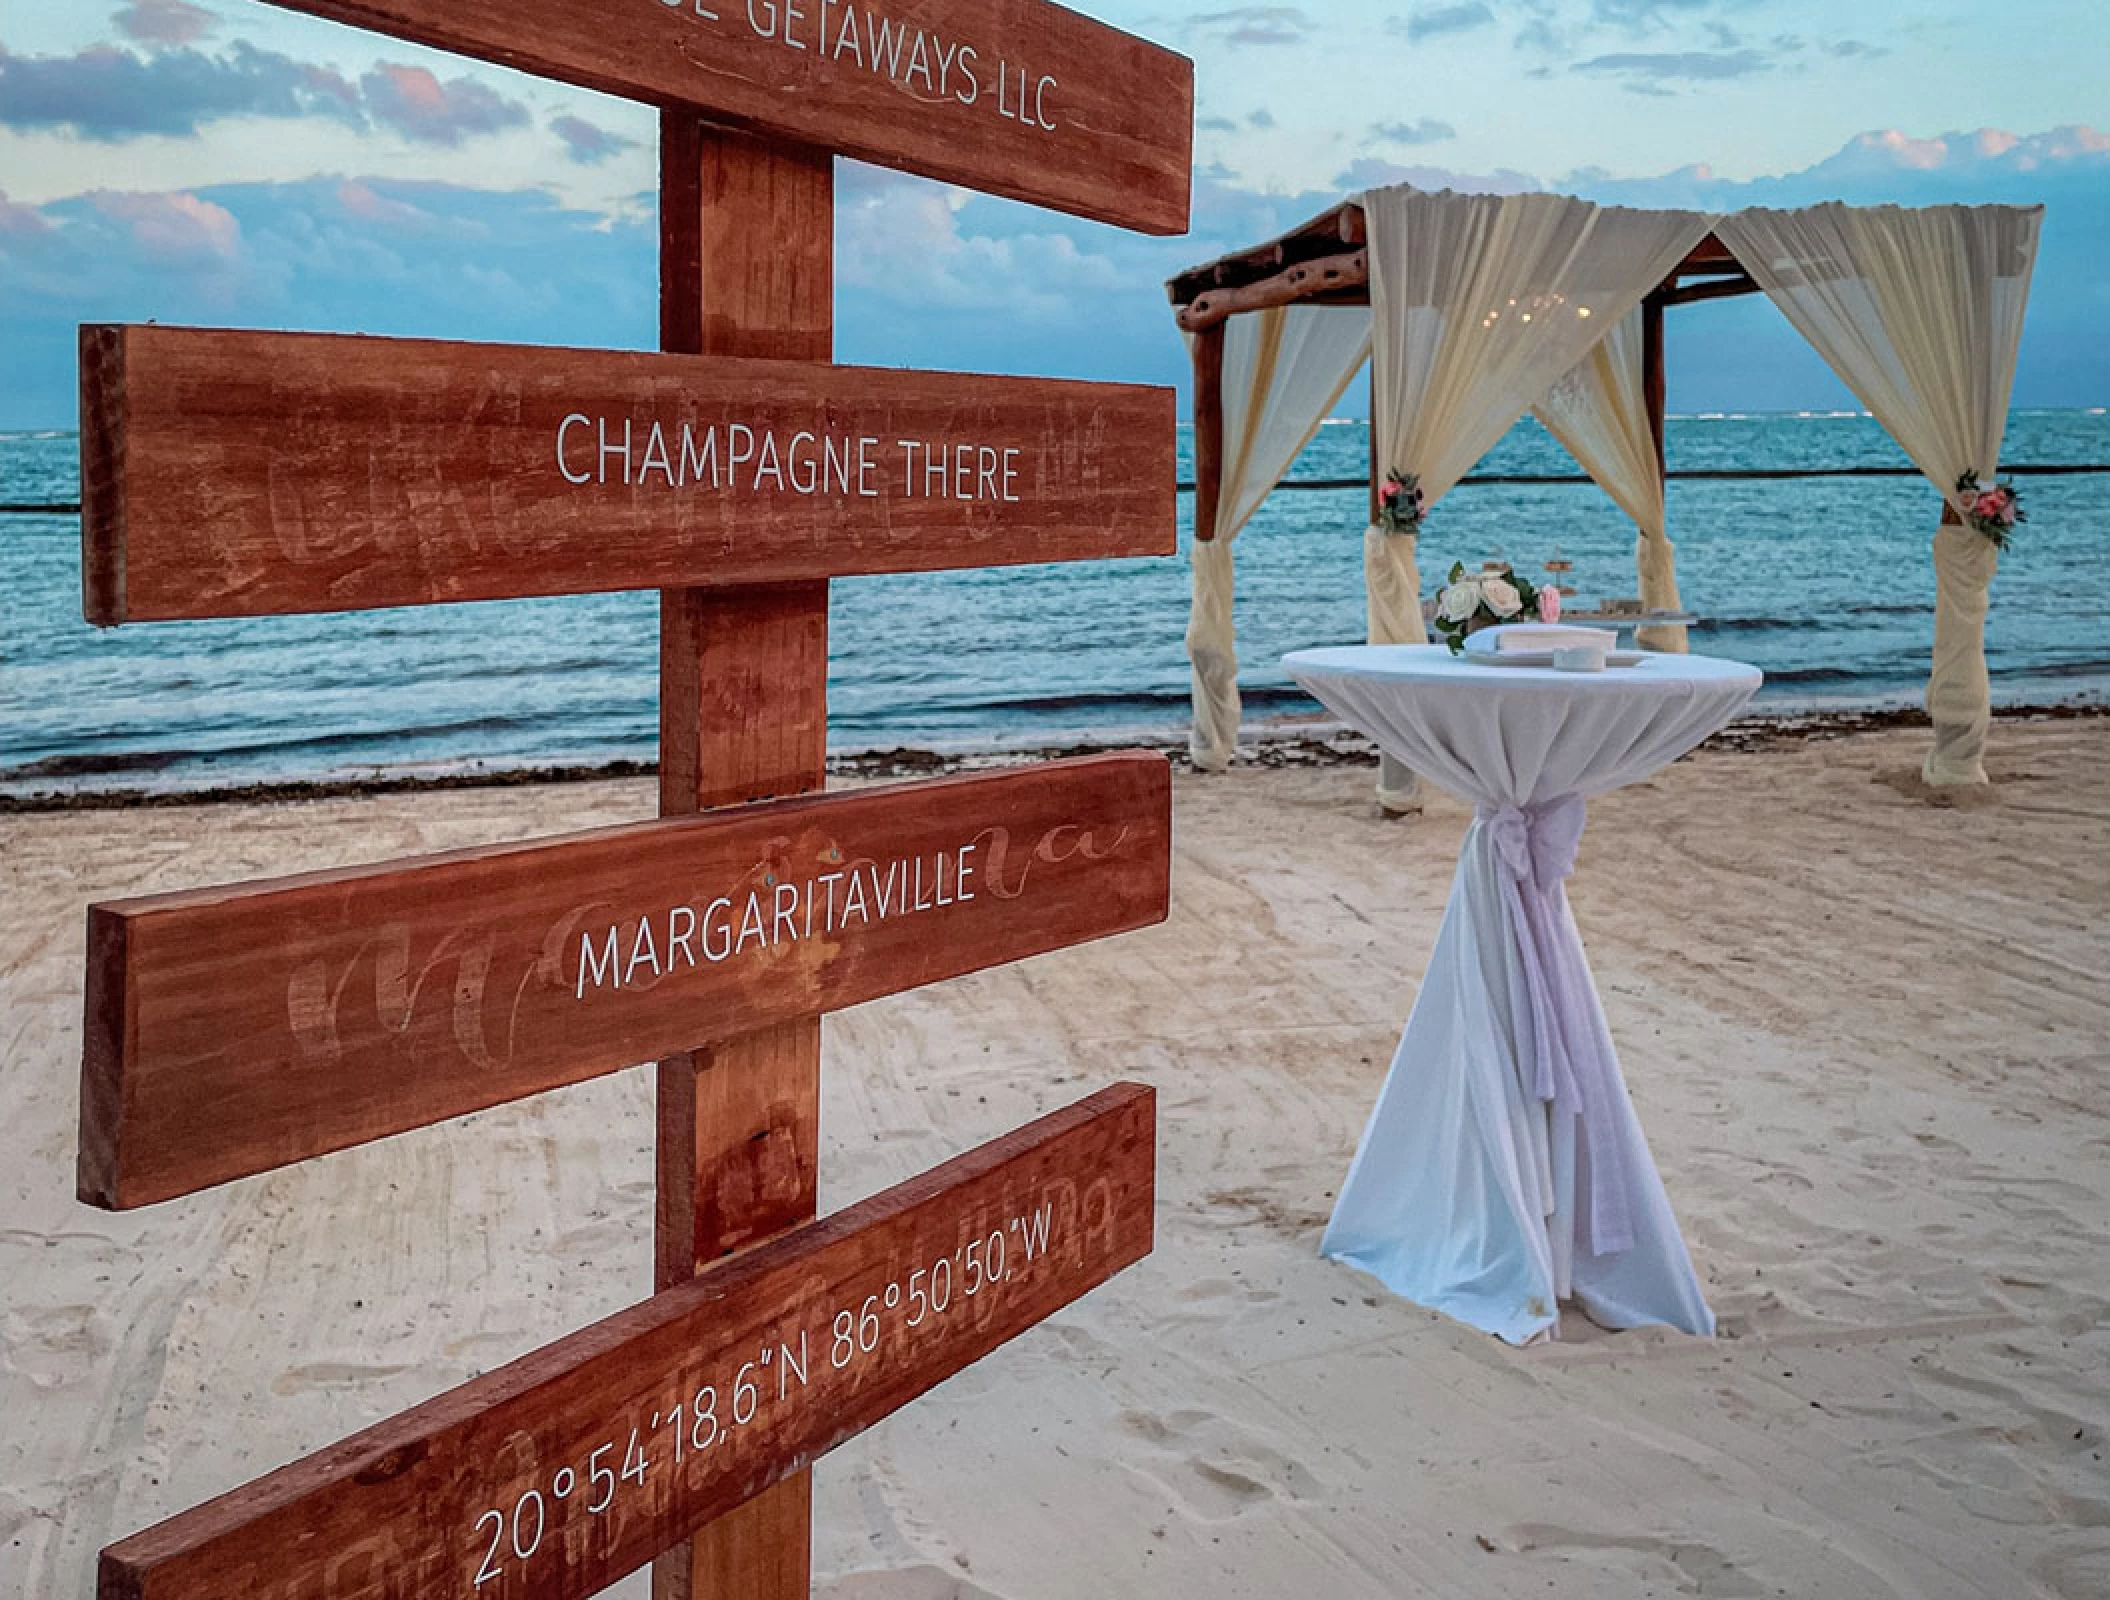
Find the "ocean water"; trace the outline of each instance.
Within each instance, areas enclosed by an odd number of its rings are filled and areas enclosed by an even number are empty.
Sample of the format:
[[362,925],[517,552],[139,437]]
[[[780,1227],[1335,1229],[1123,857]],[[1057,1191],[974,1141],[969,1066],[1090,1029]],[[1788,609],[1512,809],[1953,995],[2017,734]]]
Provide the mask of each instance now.
[[[119,789],[179,789],[477,767],[503,770],[652,758],[655,744],[656,600],[646,593],[456,605],[324,616],[90,628],[81,619],[77,518],[0,514],[0,795]],[[843,580],[833,587],[830,741],[839,750],[1032,746],[1177,729],[1186,723],[1185,557]],[[1768,674],[1761,702],[1772,710],[1914,703],[1930,657],[1933,588],[1928,545],[1939,510],[1922,479],[1672,482],[1668,502],[1684,600],[1703,617],[1692,648],[1754,662]],[[2023,479],[2028,522],[1996,580],[1988,649],[1996,700],[2005,704],[2101,699],[2110,693],[2110,473]],[[1285,651],[1361,638],[1361,491],[1278,492],[1239,538],[1238,621],[1248,717],[1314,709],[1278,668]],[[1424,579],[1497,554],[1530,576],[1558,549],[1584,599],[1634,593],[1631,526],[1592,485],[1463,485],[1434,510],[1421,542]],[[1868,417],[1830,414],[1674,417],[1666,442],[1672,468],[1899,466],[1904,458]],[[2100,410],[2015,413],[2005,456],[2020,463],[2110,463],[2110,417]],[[0,502],[76,499],[77,437],[56,433],[0,435]],[[1365,426],[1333,422],[1320,430],[1292,477],[1356,477],[1368,462]],[[1529,420],[1481,464],[1487,473],[1572,473],[1573,462]],[[1181,495],[1181,545],[1187,544],[1192,497]]]

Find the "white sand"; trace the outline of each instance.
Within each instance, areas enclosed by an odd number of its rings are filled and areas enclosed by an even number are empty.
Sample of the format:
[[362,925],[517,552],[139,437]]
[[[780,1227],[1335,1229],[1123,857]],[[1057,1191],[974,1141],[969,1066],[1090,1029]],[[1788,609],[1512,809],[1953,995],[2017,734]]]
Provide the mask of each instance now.
[[[1315,1254],[1317,1235],[1431,944],[1465,813],[1441,802],[1418,824],[1377,821],[1359,770],[1252,773],[1179,784],[1176,913],[1167,927],[866,1007],[831,1020],[825,1082],[824,1205],[842,1205],[1118,1076],[1160,1088],[1160,1244],[1150,1260],[821,1464],[816,1591],[832,1600],[1438,1596],[2110,1596],[2110,723],[2088,721],[1996,730],[1996,806],[1935,809],[1875,780],[1916,761],[1923,734],[1878,734],[1757,754],[1707,753],[1597,805],[1572,894],[1634,1094],[1725,1332],[1715,1343],[1570,1325],[1564,1343],[1519,1352],[1389,1296]],[[89,1596],[99,1546],[633,1301],[650,1286],[650,1074],[639,1071],[139,1213],[102,1215],[71,1200],[84,902],[643,816],[647,786],[613,784],[0,819],[0,1595]]]

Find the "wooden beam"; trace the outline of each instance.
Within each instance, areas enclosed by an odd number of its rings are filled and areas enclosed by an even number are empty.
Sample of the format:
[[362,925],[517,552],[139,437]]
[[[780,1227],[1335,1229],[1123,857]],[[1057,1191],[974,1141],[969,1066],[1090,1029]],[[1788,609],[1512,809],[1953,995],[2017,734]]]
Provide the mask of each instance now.
[[[674,355],[144,326],[84,328],[86,614],[95,622],[288,613],[631,588],[800,583],[835,575],[1169,552],[1173,547],[1172,459],[1176,403],[1172,390],[834,366],[821,362],[754,358],[769,342],[735,326],[722,300],[680,308],[679,343],[716,353]],[[754,267],[796,276],[814,265],[759,250]]]
[[[83,1198],[110,1208],[146,1204],[597,1076],[686,1048],[799,1025],[830,1010],[1163,919],[1167,905],[1170,778],[1162,755],[1133,752],[709,811],[525,843],[94,905],[89,910],[81,1175]],[[747,758],[764,781],[790,787],[796,739],[758,728]],[[740,1187],[733,1181],[708,1190],[714,1215]],[[736,1064],[713,1081],[741,1082]]]
[[1742,271],[1741,264],[1716,234],[1710,231],[1682,259],[1672,276],[1728,271]]
[[1661,296],[1652,293],[1642,301],[1643,359],[1643,389],[1659,478],[1666,469],[1665,434],[1666,383],[1664,354],[1664,303]]
[[[662,349],[687,353],[812,362],[833,360],[834,158],[825,150],[770,145],[669,109],[662,112],[660,142],[660,285]],[[660,594],[660,812],[672,817],[765,794],[803,794],[825,787],[829,586],[824,578],[776,590],[669,588]],[[751,1247],[816,1215],[821,1038],[820,1017],[787,1016],[758,1031],[727,1038],[697,1027],[691,1049],[662,1058],[657,1068],[655,1285],[668,1290],[731,1252]],[[656,1557],[652,1600],[702,1600],[739,1593],[761,1600],[807,1600],[811,1586],[811,1478],[801,1469]]]
[[[587,1600],[697,1528],[719,1539],[805,1466],[1148,1254],[1154,1233],[1154,1094],[1147,1086],[1114,1086],[396,1416],[104,1550],[97,1591],[103,1600],[394,1600],[455,1596],[495,1600]],[[754,1600],[759,1574],[747,1568],[712,1597]]]
[[1366,243],[1366,221],[1360,202],[1350,201],[1337,206],[1271,240],[1186,270],[1166,281],[1167,297],[1175,307],[1185,306],[1207,291],[1248,284],[1274,275],[1286,267],[1326,256],[1339,254]]
[[1741,296],[1762,292],[1761,287],[1745,273],[1734,276],[1691,283],[1679,283],[1674,280],[1658,293],[1657,297],[1665,306],[1675,306],[1719,298]]
[[781,140],[809,145],[1005,197],[1166,236],[1187,231],[1192,181],[1193,64],[1189,59],[1044,0],[888,0],[878,5],[821,4],[808,0],[404,0],[272,0],[279,5]]
[[1196,332],[1192,341],[1195,490],[1194,507],[1194,538],[1206,542],[1215,537],[1222,478],[1224,431],[1222,376],[1226,332],[1221,322]]
[[1217,325],[1234,314],[1289,304],[1366,286],[1368,281],[1367,250],[1359,249],[1351,252],[1304,262],[1258,282],[1203,293],[1177,312],[1176,321],[1184,331],[1195,332]]

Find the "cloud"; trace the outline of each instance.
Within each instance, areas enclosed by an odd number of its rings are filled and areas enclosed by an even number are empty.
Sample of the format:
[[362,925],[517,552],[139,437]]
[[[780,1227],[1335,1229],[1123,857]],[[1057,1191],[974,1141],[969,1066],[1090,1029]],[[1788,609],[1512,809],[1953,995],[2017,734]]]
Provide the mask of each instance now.
[[12,202],[4,191],[0,191],[0,240],[12,235],[23,237],[49,232],[51,225],[37,208]]
[[474,78],[458,77],[442,82],[428,69],[414,65],[382,63],[361,78],[367,110],[376,123],[392,128],[416,142],[454,147],[475,135],[492,133],[525,124],[531,119],[526,105],[501,95]]
[[1826,53],[1836,58],[1865,60],[1879,58],[1890,54],[1888,48],[1857,40],[1847,39],[1831,42],[1823,47]]
[[217,19],[212,12],[187,0],[129,0],[116,13],[113,20],[120,31],[132,38],[149,44],[184,45],[194,43],[217,26]]
[[177,266],[204,264],[217,266],[235,261],[241,246],[241,225],[225,207],[187,191],[153,194],[100,192],[88,198],[102,214],[124,225],[141,258],[152,263]]
[[[91,193],[32,207],[0,199],[0,427],[50,427],[74,413],[74,325],[82,321],[161,320],[644,349],[656,342],[656,231],[649,204],[613,212],[568,209],[547,193],[341,175],[295,183],[227,185],[152,194]],[[1163,298],[1162,281],[1179,270],[1281,233],[1375,183],[1513,192],[1542,187],[1522,172],[1470,173],[1363,158],[1339,173],[1336,187],[1286,193],[1249,186],[1220,166],[1196,172],[1192,234],[1169,240],[1143,237],[847,162],[838,177],[837,356],[846,362],[1182,383],[1189,367]],[[1719,209],[1840,197],[1854,203],[2044,202],[2049,208],[2016,395],[2020,405],[2101,404],[2110,351],[2102,262],[2110,257],[2110,132],[2067,126],[2027,135],[1993,128],[1931,136],[1873,130],[1802,171],[1736,182],[1699,165],[1640,179],[1570,172],[1555,185],[1610,203]],[[1673,401],[1683,409],[1830,405],[1835,382],[1770,305],[1758,298],[1679,309],[1671,334]]]
[[1424,117],[1411,122],[1393,122],[1374,125],[1370,131],[1374,137],[1391,143],[1407,145],[1421,145],[1442,142],[1456,137],[1456,130],[1451,124],[1437,119]]
[[1683,82],[1716,82],[1746,77],[1772,70],[1774,64],[1758,51],[1747,47],[1733,51],[1624,52],[1601,55],[1572,64],[1571,71],[1624,78],[1627,86],[1643,93],[1664,93],[1666,85]]
[[238,41],[217,57],[189,49],[171,49],[145,57],[121,46],[97,45],[67,57],[17,57],[0,44],[0,125],[18,129],[66,129],[86,139],[109,142],[148,135],[191,135],[207,122],[243,115],[282,118],[322,116],[357,126],[361,121],[357,90],[336,72]]
[[1277,124],[1274,115],[1263,107],[1249,113],[1246,119],[1247,125],[1255,129],[1266,130],[1275,128]]
[[1195,124],[1198,131],[1236,132],[1240,124],[1230,118],[1221,116],[1198,117]]
[[1470,31],[1494,24],[1494,14],[1487,5],[1477,0],[1466,0],[1460,3],[1420,7],[1396,25],[1401,27],[1410,42],[1419,42],[1425,39]]
[[1500,169],[1487,173],[1470,173],[1424,165],[1401,165],[1368,155],[1354,160],[1334,180],[1341,189],[1350,192],[1405,183],[1424,190],[1456,189],[1462,192],[1509,194],[1535,191],[1544,187],[1538,179],[1513,169]]
[[1301,43],[1313,31],[1314,23],[1300,8],[1289,6],[1250,6],[1195,15],[1188,23],[1191,29],[1230,46],[1271,46]]
[[[2027,136],[1994,127],[1919,137],[1892,128],[1863,133],[1830,156],[1796,172],[1730,181],[1699,165],[1644,179],[1571,172],[1556,185],[1606,203],[1727,210],[1756,205],[1792,208],[1834,198],[1859,205],[2042,204],[2046,210],[2017,379],[2016,405],[2101,405],[2110,358],[2103,262],[2110,257],[2110,131],[2068,125]],[[1673,403],[1680,409],[1794,408],[1833,404],[1840,394],[1816,358],[1761,296],[1674,312],[1669,341]]]
[[1695,17],[1707,11],[1735,11],[1751,9],[1755,0],[1595,0],[1592,10],[1593,21],[1638,33],[1670,25],[1679,17]]
[[627,149],[635,148],[639,141],[612,132],[574,115],[564,114],[554,118],[549,125],[565,146],[569,160],[586,165],[597,165]]

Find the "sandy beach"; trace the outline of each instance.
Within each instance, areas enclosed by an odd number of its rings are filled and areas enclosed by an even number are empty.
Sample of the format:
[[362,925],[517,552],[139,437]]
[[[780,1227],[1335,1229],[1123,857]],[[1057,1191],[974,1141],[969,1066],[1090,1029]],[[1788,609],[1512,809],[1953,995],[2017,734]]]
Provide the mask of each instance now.
[[[1316,1253],[1319,1232],[1430,952],[1467,810],[1440,797],[1418,821],[1380,820],[1363,767],[1314,763],[1177,779],[1174,914],[1166,926],[858,1008],[827,1023],[822,1206],[833,1210],[1115,1079],[1159,1089],[1159,1242],[1152,1258],[821,1463],[816,1476],[815,1592],[832,1600],[1310,1597],[2098,1597],[2110,1591],[2110,722],[1999,723],[1984,803],[1935,807],[1910,791],[1925,731],[1898,728],[1787,742],[1742,735],[1596,804],[1571,895],[1638,1108],[1723,1330],[1719,1340],[1599,1331],[1571,1316],[1559,1343],[1518,1350],[1400,1300]],[[651,783],[635,780],[0,816],[0,1037],[0,1594],[89,1596],[99,1547],[643,1297],[652,1259],[651,1074],[638,1070],[134,1214],[102,1214],[72,1199],[85,903],[646,817]]]

